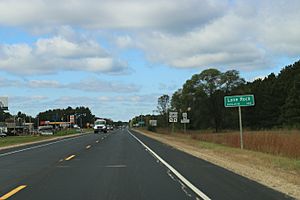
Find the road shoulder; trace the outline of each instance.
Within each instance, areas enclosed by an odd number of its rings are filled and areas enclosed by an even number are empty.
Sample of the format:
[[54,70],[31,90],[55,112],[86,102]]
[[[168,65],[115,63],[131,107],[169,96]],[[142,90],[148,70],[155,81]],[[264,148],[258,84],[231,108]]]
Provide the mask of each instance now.
[[205,160],[229,170],[233,172],[248,178],[269,187],[286,194],[295,198],[300,199],[300,193],[299,174],[290,170],[288,171],[268,165],[267,163],[259,164],[262,161],[255,158],[253,152],[248,151],[238,152],[223,152],[203,147],[199,143],[199,141],[191,139],[187,137],[181,137],[174,135],[169,135],[159,134],[143,130],[144,131],[134,129],[134,131],[173,147],[194,156]]

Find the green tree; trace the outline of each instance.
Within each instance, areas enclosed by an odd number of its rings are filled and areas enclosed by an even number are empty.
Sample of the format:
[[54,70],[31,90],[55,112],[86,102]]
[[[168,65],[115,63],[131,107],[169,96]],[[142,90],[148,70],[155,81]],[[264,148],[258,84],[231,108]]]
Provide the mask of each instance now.
[[295,127],[300,128],[300,74],[297,74],[299,75],[295,78],[293,87],[290,90],[288,94],[288,96],[284,105],[283,107],[282,105],[282,110],[281,121],[286,125],[290,127]]
[[160,113],[160,115],[158,119],[159,120],[159,124],[165,126],[169,125],[168,124],[168,111],[170,107],[170,99],[169,95],[165,94],[161,96],[158,99],[158,103],[157,108]]

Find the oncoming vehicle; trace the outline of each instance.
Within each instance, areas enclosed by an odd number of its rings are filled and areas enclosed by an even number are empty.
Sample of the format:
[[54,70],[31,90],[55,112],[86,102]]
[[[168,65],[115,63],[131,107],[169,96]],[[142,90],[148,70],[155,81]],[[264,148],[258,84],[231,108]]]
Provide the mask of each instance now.
[[107,131],[106,120],[102,119],[97,119],[95,122],[94,129],[94,133],[97,133],[102,132],[107,133]]

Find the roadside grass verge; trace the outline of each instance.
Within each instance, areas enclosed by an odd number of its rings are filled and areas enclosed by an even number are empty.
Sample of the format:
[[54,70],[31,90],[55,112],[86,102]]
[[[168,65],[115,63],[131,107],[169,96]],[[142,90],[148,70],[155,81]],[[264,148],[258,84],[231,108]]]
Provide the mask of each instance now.
[[[46,140],[52,138],[60,137],[64,136],[77,134],[82,133],[79,131],[74,129],[71,129],[67,130],[62,130],[55,133],[53,134],[55,135],[43,135],[45,136],[39,135],[35,135],[17,136],[9,136],[1,138],[0,139],[0,147],[4,147],[14,145],[26,143],[41,141]],[[87,132],[90,130],[83,130],[83,132]]]
[[[286,157],[294,159],[300,159],[300,130],[286,130],[275,130],[253,131],[244,131],[243,136],[244,145],[244,149],[270,154],[278,156]],[[193,139],[205,142],[213,143],[235,148],[240,148],[240,135],[238,131],[233,131],[227,130],[223,132],[219,133],[215,133],[211,130],[200,130],[198,131],[194,130],[190,130],[185,134],[180,131],[175,131],[175,134],[183,135],[187,135]],[[164,129],[160,128],[155,132],[162,134],[171,134],[170,129]]]
[[[300,132],[294,131],[256,131],[254,132],[245,132],[243,135],[244,147],[245,149],[260,152],[271,154],[273,155],[287,157],[295,159],[300,159]],[[223,145],[236,148],[240,148],[240,135],[236,131],[232,133],[217,133],[219,134],[211,133],[195,133],[191,135],[192,138],[201,141],[209,142]]]
[[4,138],[0,138],[0,147],[3,147],[13,145],[25,143],[40,141],[54,137],[52,136],[35,136],[29,135],[31,136],[8,136]]
[[80,133],[80,130],[78,129],[68,129],[70,130],[66,129],[68,130],[62,130],[55,132],[53,136],[62,136],[75,134]]
[[[267,167],[272,167],[279,168],[283,170],[292,171],[290,170],[297,172],[300,176],[300,159],[295,159],[287,157],[275,155],[267,154],[268,153],[259,152],[251,150],[242,150],[238,148],[231,147],[220,144],[211,143],[209,142],[197,141],[199,148],[208,149],[212,150],[221,154],[230,156],[235,153],[236,161],[240,161],[242,160],[248,162],[252,162],[252,164],[256,163],[261,165],[262,164],[266,166]],[[300,185],[300,181],[299,179],[299,183]]]

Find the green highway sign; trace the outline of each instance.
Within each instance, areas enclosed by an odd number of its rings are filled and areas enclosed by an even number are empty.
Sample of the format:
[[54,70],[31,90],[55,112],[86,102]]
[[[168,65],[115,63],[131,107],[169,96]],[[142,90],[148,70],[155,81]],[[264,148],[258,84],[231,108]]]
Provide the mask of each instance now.
[[227,107],[237,107],[250,106],[255,106],[254,95],[237,95],[235,96],[225,96],[224,99],[224,106]]

